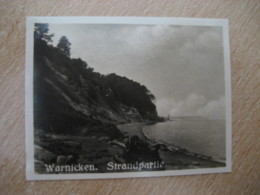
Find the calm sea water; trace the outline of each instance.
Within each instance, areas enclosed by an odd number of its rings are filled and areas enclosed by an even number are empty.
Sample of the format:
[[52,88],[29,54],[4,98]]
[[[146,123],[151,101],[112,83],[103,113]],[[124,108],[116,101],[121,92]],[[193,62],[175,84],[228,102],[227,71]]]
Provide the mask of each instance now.
[[217,120],[195,119],[181,119],[183,120],[170,121],[159,123],[152,125],[146,126],[143,131],[146,136],[153,139],[163,142],[167,144],[171,144],[179,147],[187,149],[188,151],[214,157],[220,159],[225,160],[225,120]]

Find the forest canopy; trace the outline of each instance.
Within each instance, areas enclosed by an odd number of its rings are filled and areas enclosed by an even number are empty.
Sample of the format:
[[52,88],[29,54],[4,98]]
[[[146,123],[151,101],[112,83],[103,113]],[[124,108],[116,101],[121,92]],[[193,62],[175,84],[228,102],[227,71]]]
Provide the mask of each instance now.
[[[75,124],[71,123],[72,120],[79,126],[83,126],[87,124],[120,120],[133,121],[128,117],[135,117],[134,121],[141,116],[141,120],[146,120],[153,121],[158,119],[156,108],[153,102],[155,98],[153,94],[143,85],[130,79],[118,75],[114,73],[107,75],[103,75],[97,72],[84,61],[79,58],[75,59],[70,57],[70,48],[71,44],[66,36],[62,36],[57,46],[51,44],[53,35],[49,33],[48,24],[40,24],[36,23],[34,31],[34,90],[35,116],[37,120],[35,125],[39,128],[49,128],[68,129]],[[123,116],[128,113],[134,113],[135,116]]]

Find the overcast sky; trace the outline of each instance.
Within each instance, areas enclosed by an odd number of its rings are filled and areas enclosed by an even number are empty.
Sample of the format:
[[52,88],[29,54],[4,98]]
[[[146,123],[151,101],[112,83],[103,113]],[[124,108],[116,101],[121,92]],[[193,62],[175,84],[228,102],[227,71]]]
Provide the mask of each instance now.
[[113,73],[130,78],[144,85],[157,97],[155,102],[159,115],[164,116],[170,114],[173,116],[189,116],[193,115],[202,116],[213,118],[224,118],[225,108],[224,65],[223,54],[222,28],[216,27],[182,26],[166,25],[127,25],[105,24],[49,24],[50,33],[54,33],[54,45],[56,45],[60,37],[64,35],[68,38],[71,43],[71,57],[76,58],[80,58],[87,62],[90,67],[103,74]]

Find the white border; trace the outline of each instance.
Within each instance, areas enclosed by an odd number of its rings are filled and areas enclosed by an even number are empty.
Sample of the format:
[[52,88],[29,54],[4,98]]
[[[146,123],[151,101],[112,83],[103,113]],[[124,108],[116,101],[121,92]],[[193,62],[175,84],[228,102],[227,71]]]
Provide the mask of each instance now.
[[[26,57],[25,80],[25,110],[26,154],[26,180],[52,180],[85,179],[116,178],[143,177],[169,176],[178,175],[186,175],[201,174],[218,173],[231,172],[232,160],[232,130],[231,91],[231,73],[230,56],[228,23],[228,19],[211,19],[189,18],[144,17],[27,17],[26,28]],[[115,173],[101,173],[59,174],[36,174],[34,171],[34,146],[33,142],[34,138],[33,123],[33,64],[33,39],[34,23],[58,23],[79,24],[83,23],[90,24],[163,24],[170,25],[203,26],[213,26],[222,27],[223,31],[223,47],[225,70],[225,87],[226,109],[226,167],[218,168],[190,169],[182,170],[150,171]]]

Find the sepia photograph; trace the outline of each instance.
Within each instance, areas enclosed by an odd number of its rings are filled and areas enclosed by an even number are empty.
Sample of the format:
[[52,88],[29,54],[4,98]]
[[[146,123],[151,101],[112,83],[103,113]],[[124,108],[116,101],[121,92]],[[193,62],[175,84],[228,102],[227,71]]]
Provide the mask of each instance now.
[[162,18],[127,17],[27,17],[26,51],[26,158],[27,180],[120,178],[129,177],[143,177],[200,174],[231,172],[231,90],[228,21],[223,19]]

